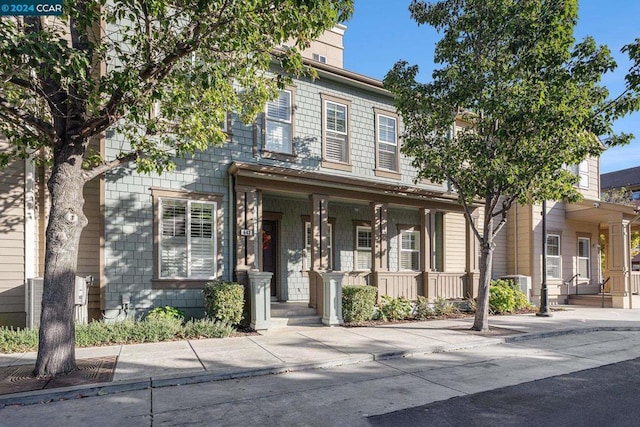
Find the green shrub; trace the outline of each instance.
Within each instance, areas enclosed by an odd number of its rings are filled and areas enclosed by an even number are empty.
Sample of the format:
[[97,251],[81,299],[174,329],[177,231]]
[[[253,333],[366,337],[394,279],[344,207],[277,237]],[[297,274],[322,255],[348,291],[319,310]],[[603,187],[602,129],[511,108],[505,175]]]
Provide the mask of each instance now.
[[175,307],[164,305],[166,306],[160,307],[156,307],[151,310],[147,313],[146,318],[170,318],[183,320],[185,316],[185,312]]
[[503,313],[508,313],[528,308],[531,306],[528,301],[526,296],[519,288],[516,284],[508,280],[495,280],[491,282],[489,298],[489,308],[491,312],[496,314]]
[[15,329],[11,327],[0,327],[0,352],[5,353],[27,352],[36,349],[38,345],[38,329]]
[[384,295],[378,305],[379,311],[379,316],[381,320],[389,321],[392,320],[401,320],[410,316],[412,309],[411,301],[403,297],[394,298]]
[[435,316],[435,312],[431,305],[426,297],[422,296],[418,296],[418,300],[415,307],[414,317],[419,320],[424,320]]
[[214,281],[206,284],[203,291],[205,311],[210,318],[234,325],[238,324],[242,319],[244,303],[244,287],[240,284],[232,282],[218,281]]
[[193,338],[223,338],[231,336],[236,331],[233,327],[227,323],[216,321],[209,319],[199,319],[186,322],[184,326],[182,338],[192,339]]
[[377,288],[372,286],[347,285],[342,288],[342,314],[345,322],[359,322],[371,320],[374,313],[377,294]]
[[459,312],[458,308],[450,301],[442,297],[438,297],[434,303],[434,311],[437,316],[443,316],[455,314]]

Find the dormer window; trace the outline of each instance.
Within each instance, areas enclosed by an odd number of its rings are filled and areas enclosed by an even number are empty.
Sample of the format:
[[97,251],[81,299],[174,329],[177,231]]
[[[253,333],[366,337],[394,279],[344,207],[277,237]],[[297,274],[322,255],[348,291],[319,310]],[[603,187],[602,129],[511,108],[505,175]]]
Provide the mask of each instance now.
[[583,161],[576,165],[571,166],[570,169],[575,175],[579,176],[580,180],[579,179],[578,187],[582,189],[589,189],[589,166],[588,159],[583,160]]
[[312,54],[312,59],[315,61],[322,63],[326,63],[327,61],[327,60],[326,56],[325,56],[315,53]]

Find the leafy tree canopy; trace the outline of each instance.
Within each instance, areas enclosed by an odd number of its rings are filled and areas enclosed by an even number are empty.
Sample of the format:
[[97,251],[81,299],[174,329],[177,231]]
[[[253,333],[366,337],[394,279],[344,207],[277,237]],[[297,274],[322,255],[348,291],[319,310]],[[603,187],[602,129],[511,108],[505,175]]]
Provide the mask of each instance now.
[[[73,139],[84,141],[110,128],[125,137],[119,159],[102,159],[95,153],[85,155],[86,179],[128,160],[137,160],[137,170],[159,172],[172,169],[174,158],[226,141],[220,125],[228,111],[237,111],[248,122],[288,77],[266,74],[274,62],[293,75],[307,72],[297,52],[325,29],[348,17],[352,11],[352,0],[210,0],[204,1],[164,0],[65,0],[62,19],[30,17],[0,19],[0,132],[8,136],[13,148],[0,156],[0,164],[43,147],[58,149]],[[274,51],[275,47],[287,42],[289,49]]]

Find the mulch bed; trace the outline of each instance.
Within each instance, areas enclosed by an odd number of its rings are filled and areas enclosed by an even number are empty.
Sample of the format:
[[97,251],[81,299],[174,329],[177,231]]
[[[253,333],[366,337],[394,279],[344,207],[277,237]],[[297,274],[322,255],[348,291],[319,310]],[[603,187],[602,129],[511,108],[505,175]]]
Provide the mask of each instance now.
[[77,359],[78,370],[65,374],[52,377],[37,378],[31,375],[34,368],[34,364],[24,365],[18,365],[0,368],[0,395],[71,386],[108,382],[112,382],[117,360],[117,356]]

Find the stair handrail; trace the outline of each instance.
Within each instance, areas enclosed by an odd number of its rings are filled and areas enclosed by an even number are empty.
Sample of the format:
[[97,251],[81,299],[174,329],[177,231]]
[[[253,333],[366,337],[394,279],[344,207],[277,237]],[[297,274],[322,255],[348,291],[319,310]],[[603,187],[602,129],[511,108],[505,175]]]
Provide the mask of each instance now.
[[606,283],[610,280],[610,277],[608,277],[600,284],[601,302],[601,308],[604,308],[605,304],[604,285],[605,287]]

